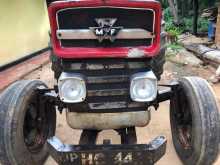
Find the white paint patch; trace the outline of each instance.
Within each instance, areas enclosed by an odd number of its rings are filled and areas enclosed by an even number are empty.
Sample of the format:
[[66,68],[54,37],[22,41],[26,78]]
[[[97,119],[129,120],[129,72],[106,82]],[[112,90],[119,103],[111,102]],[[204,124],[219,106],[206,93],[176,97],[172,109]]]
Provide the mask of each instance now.
[[145,55],[144,51],[137,48],[132,48],[134,49],[130,49],[128,53],[128,58],[135,58],[144,57]]

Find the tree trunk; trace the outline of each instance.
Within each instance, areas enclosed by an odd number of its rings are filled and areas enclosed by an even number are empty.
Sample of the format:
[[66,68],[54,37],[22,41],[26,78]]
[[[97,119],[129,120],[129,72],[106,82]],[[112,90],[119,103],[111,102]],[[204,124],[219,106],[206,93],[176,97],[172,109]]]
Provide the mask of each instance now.
[[193,19],[193,34],[196,35],[197,35],[198,23],[198,16],[199,8],[199,4],[198,0],[193,0],[193,12],[194,10]]
[[170,8],[172,14],[174,18],[174,23],[178,24],[179,22],[178,15],[178,11],[176,7],[175,8],[174,0],[168,0],[168,1]]
[[185,43],[184,47],[189,50],[195,53],[196,55],[197,56],[201,58],[209,61],[213,63],[211,64],[218,64],[219,66],[220,62],[220,50],[214,49],[209,48],[203,45],[195,44],[186,45]]

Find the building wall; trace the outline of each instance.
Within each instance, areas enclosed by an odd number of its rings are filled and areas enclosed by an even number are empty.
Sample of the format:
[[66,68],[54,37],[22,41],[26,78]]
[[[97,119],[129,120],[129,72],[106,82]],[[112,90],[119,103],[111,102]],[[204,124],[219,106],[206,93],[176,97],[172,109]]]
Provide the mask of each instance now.
[[2,66],[9,63],[47,47],[49,38],[48,37],[49,24],[45,0],[0,0],[0,66]]

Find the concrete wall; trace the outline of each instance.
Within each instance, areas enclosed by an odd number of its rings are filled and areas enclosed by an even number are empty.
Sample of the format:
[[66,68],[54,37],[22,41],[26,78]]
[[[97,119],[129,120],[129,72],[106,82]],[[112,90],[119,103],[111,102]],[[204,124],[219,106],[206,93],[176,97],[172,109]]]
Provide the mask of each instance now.
[[47,11],[46,7],[45,0],[0,0],[0,67],[6,64],[28,55],[45,48],[48,46],[48,33],[49,27]]

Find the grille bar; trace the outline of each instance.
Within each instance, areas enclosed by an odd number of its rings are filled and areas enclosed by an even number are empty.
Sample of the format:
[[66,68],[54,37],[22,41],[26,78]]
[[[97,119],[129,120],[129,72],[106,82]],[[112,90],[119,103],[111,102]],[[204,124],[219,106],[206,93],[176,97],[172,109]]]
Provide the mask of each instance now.
[[89,71],[96,70],[113,69],[124,69],[126,68],[131,69],[135,69],[146,68],[149,63],[149,62],[144,61],[146,60],[132,59],[131,61],[126,59],[110,59],[106,60],[100,59],[93,60],[95,59],[91,59],[87,61],[82,60],[74,61],[65,61],[64,63],[64,67],[74,71],[88,70]]
[[113,96],[128,95],[129,93],[130,92],[126,89],[105,89],[105,90],[103,89],[101,90],[89,90],[87,95],[88,97],[99,96]]
[[116,83],[129,81],[127,80],[129,79],[128,75],[119,75],[115,76],[117,75],[113,75],[111,76],[105,76],[99,77],[101,76],[97,77],[88,77],[87,79],[87,83],[91,84],[96,83],[110,83],[108,82],[112,83]]
[[[96,40],[97,38],[97,37],[92,30],[88,29],[83,29],[67,30],[61,29],[63,30],[57,30],[57,37],[58,39],[73,40],[75,39],[80,40],[86,40],[84,39],[91,40]],[[122,29],[116,37],[115,39],[151,39],[155,37],[155,35],[151,32],[148,31],[144,29]]]

